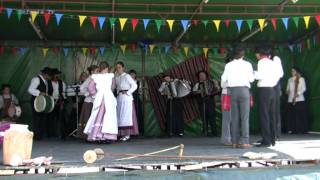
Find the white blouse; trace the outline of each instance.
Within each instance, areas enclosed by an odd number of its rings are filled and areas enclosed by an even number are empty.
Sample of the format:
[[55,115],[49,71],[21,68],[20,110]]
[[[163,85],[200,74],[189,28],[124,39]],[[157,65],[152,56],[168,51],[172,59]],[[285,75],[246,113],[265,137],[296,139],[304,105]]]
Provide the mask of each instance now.
[[117,89],[117,93],[119,93],[119,91],[127,90],[127,92],[129,95],[133,93],[137,88],[137,84],[133,78],[128,74],[126,73],[122,73],[121,75],[117,75],[115,78],[116,88]]
[[[298,96],[295,101],[297,102],[301,101],[305,101],[304,94],[304,93],[306,90],[306,86],[305,81],[303,77],[300,77],[298,86],[297,90],[297,94]],[[288,97],[288,102],[291,103],[292,103],[294,98],[295,83],[295,79],[296,78],[293,77],[289,78],[286,91],[287,91]]]
[[91,103],[93,103],[94,99],[92,96],[90,96],[88,89],[89,83],[92,79],[93,78],[89,77],[80,85],[80,93],[84,95],[85,97],[84,102]]

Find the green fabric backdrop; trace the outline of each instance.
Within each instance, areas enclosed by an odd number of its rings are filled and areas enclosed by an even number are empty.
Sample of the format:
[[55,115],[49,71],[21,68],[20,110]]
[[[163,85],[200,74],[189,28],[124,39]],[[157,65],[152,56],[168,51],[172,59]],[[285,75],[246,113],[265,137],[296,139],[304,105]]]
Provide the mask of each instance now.
[[[44,57],[41,48],[31,48],[23,55],[18,54],[14,55],[9,51],[5,51],[4,55],[0,56],[0,83],[10,83],[14,92],[20,100],[23,110],[23,117],[18,121],[32,125],[32,119],[30,111],[30,96],[27,92],[28,85],[32,77],[36,75],[44,66],[57,67],[63,72],[62,77],[68,85],[75,83],[75,75],[76,55],[82,50],[74,48],[70,50],[68,56],[64,56],[62,52],[55,54],[50,49],[46,57]],[[318,108],[320,96],[318,94],[320,90],[319,80],[320,70],[319,62],[320,54],[315,48],[310,50],[305,50],[301,53],[291,53],[284,49],[280,54],[285,71],[285,76],[282,82],[283,89],[285,89],[287,80],[290,75],[290,69],[294,62],[303,70],[307,83],[307,91],[306,95],[308,104],[309,118],[312,122],[311,126],[313,130],[320,131],[320,113],[317,108]],[[169,52],[168,54],[160,53],[156,47],[152,54],[146,54],[146,75],[149,76],[155,75],[179,63],[188,58],[202,53],[201,49],[191,49],[187,58],[182,49],[177,52]],[[136,69],[139,75],[142,71],[141,66],[141,51],[138,49],[134,52],[128,49],[124,55],[119,49],[106,49],[106,53],[102,56],[99,53],[94,59],[97,61],[106,60],[112,65],[119,60],[124,61],[128,69]],[[155,115],[151,102],[147,100],[145,114],[145,136],[159,136],[163,135]],[[216,52],[210,51],[209,56],[210,73],[213,78],[219,80],[224,67],[224,62],[225,58]],[[191,123],[186,125],[186,134],[192,136],[201,135],[201,120],[197,119]],[[259,125],[257,115],[257,109],[255,105],[251,113],[250,124],[250,128],[253,133],[259,132]],[[217,108],[216,106],[218,129],[220,129],[221,120],[220,101],[217,96]],[[254,54],[248,52],[247,56],[255,66],[256,63]],[[254,97],[256,97],[256,87],[254,83],[252,90]],[[282,101],[283,107],[285,106],[286,96],[282,96]]]

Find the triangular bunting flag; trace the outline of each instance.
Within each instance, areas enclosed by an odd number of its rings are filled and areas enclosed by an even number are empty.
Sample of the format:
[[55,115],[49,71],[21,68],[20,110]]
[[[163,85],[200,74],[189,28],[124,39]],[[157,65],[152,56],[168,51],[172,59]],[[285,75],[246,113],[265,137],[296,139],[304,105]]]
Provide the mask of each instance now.
[[192,19],[192,24],[194,25],[198,25],[199,24],[199,20],[194,19],[193,21]]
[[238,30],[239,33],[241,31],[241,27],[243,22],[243,20],[236,20],[236,23]]
[[184,52],[186,56],[188,56],[189,48],[190,47],[184,47],[183,50],[184,48]]
[[157,28],[158,32],[160,32],[161,25],[163,24],[163,20],[160,20],[159,19],[155,20],[155,21]]
[[213,20],[213,24],[214,23],[217,30],[217,32],[219,32],[220,24],[221,20]]
[[82,51],[83,55],[86,55],[88,50],[88,48],[82,48]]
[[133,32],[134,32],[139,21],[138,19],[133,18],[132,20],[131,18],[131,23]]
[[320,26],[320,15],[316,15],[318,16],[315,16],[316,21],[319,26]]
[[265,19],[258,19],[258,23],[261,31],[263,31],[263,30],[265,26]]
[[5,8],[2,6],[0,6],[0,13],[2,13]]
[[171,47],[171,45],[166,45],[165,48],[165,53],[166,55],[169,51]]
[[44,15],[45,25],[48,25],[51,15],[51,13],[47,12],[45,12]]
[[16,47],[12,47],[12,49],[11,50],[13,55],[16,55],[17,51],[17,48]]
[[144,27],[145,31],[149,23],[150,19],[143,19]]
[[253,20],[251,19],[246,20],[247,23],[250,31],[252,30],[253,22]]
[[227,28],[230,26],[230,21],[231,20],[227,19],[225,20],[224,21],[224,22]]
[[44,48],[42,49],[44,57],[46,57],[47,53],[49,49],[48,48]]
[[3,46],[0,46],[0,55],[3,55],[4,54],[4,50],[5,50]]
[[79,15],[80,28],[81,26],[82,28],[83,23],[87,16]]
[[57,25],[59,26],[61,18],[62,18],[63,14],[55,13],[56,21]]
[[102,29],[106,19],[105,17],[98,17],[98,21],[100,29]]
[[51,50],[53,51],[55,55],[59,54],[60,50],[60,49],[56,47]]
[[67,56],[69,51],[69,48],[63,48],[64,56]]
[[136,43],[131,43],[131,51],[134,52],[136,51],[136,45],[137,47]]
[[151,55],[152,54],[155,47],[155,44],[150,44],[149,47]]
[[294,17],[292,18],[296,27],[298,28],[299,22],[299,17]]
[[168,24],[170,32],[172,32],[173,24],[175,20],[166,20],[166,21]]
[[31,11],[30,14],[31,14],[32,22],[34,22],[39,13],[40,12],[35,11]]
[[20,48],[20,52],[22,56],[23,55],[27,52],[28,48]]
[[13,9],[9,8],[6,8],[7,16],[9,20],[11,16],[12,15]]
[[310,16],[305,16],[303,17],[304,19],[306,29],[310,28],[309,27]]
[[275,30],[277,29],[277,19],[276,18],[272,18],[271,20],[274,31]]
[[289,48],[292,53],[294,49],[294,45],[288,45]]
[[101,55],[104,55],[105,49],[105,47],[101,47],[100,46],[99,51]]
[[126,46],[128,45],[120,45],[120,49],[121,48],[123,54],[125,54]]
[[288,22],[289,18],[282,18],[282,21],[284,25],[286,30],[288,29]]
[[206,28],[209,21],[207,20],[202,20],[203,25],[204,23],[205,28]]
[[186,31],[187,31],[188,26],[189,22],[189,20],[182,20],[180,21],[182,26],[185,32]]
[[92,16],[91,15],[90,20],[94,29],[96,29],[97,20],[97,16]]
[[17,13],[18,21],[20,21],[23,13],[23,10],[20,10],[20,9],[16,11]]
[[148,48],[148,44],[144,44],[143,47],[145,53],[147,53]]
[[127,18],[119,18],[120,26],[121,31],[123,31],[123,29],[127,21]]
[[206,58],[207,56],[208,58],[208,52],[209,48],[203,48],[203,52]]
[[116,18],[111,17],[109,18],[110,24],[110,25],[112,28],[115,24]]
[[91,47],[90,49],[89,47],[89,51],[91,55],[95,55],[96,53],[96,47]]

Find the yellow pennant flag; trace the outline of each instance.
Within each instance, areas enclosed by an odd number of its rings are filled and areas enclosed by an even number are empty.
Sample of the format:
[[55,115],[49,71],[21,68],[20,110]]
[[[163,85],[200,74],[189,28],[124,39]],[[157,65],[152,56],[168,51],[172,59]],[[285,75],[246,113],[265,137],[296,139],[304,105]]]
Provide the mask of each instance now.
[[184,48],[184,52],[186,56],[188,56],[189,48],[190,47],[184,47],[183,50]]
[[42,51],[45,58],[48,52],[49,48],[43,48]]
[[219,28],[220,26],[221,20],[213,20],[213,24],[214,23],[217,30],[217,32],[219,32]]
[[172,32],[172,30],[173,24],[175,20],[166,20],[169,26],[170,32]]
[[258,19],[259,27],[260,25],[260,29],[262,32],[265,26],[265,19]]
[[119,18],[120,25],[121,29],[122,32],[123,30],[123,29],[127,21],[127,18]]
[[39,13],[38,11],[31,11],[30,14],[31,14],[32,22],[34,22]]
[[303,19],[304,17],[304,21],[305,23],[306,29],[310,28],[309,27],[310,16],[304,16]]
[[83,23],[87,16],[83,16],[79,15],[80,27],[81,27]]
[[149,46],[150,50],[151,55],[155,47],[155,44],[150,44]]
[[208,56],[208,52],[209,48],[203,48],[203,52],[206,58]]
[[123,55],[125,53],[126,47],[128,45],[120,45],[121,51],[122,49]]
[[82,48],[82,51],[83,55],[86,55],[88,50],[88,48]]

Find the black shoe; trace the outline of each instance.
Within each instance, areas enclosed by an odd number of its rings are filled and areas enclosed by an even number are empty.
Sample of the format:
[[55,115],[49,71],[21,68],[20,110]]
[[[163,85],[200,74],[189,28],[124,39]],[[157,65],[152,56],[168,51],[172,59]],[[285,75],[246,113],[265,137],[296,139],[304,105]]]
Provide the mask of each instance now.
[[257,147],[270,147],[272,145],[269,144],[261,143],[257,145],[254,146]]

